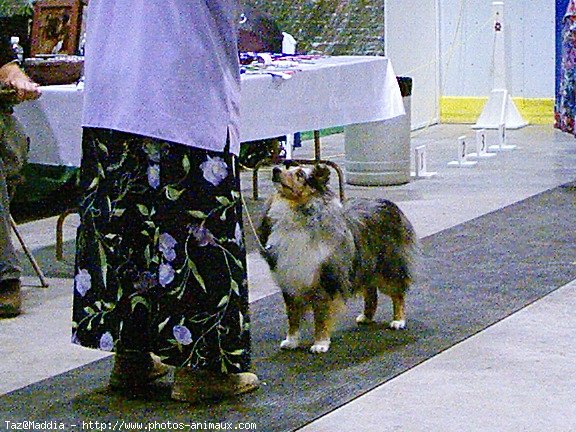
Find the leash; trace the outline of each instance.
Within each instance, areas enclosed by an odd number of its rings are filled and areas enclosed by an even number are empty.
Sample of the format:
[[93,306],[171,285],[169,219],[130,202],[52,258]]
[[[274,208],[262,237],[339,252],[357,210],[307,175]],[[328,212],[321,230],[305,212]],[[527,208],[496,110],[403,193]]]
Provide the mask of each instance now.
[[245,200],[243,194],[240,194],[243,207],[245,213],[251,229],[253,233],[257,243],[262,252],[266,252],[266,248],[264,246],[261,242],[258,235],[249,210]]

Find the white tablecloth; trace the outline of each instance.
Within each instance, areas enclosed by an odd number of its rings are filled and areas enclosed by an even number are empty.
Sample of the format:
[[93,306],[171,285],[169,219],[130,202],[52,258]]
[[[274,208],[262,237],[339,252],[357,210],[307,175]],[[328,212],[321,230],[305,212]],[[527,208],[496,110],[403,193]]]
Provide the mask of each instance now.
[[[242,75],[241,140],[246,141],[275,137],[296,132],[388,119],[404,114],[403,102],[390,61],[383,57],[355,56],[339,56],[316,59],[313,64],[301,64],[301,71],[296,72],[291,79],[286,80],[268,75]],[[82,91],[74,85],[42,87],[43,95],[39,100],[20,104],[15,109],[16,116],[24,125],[31,140],[30,162],[56,165],[79,166],[81,153],[81,127]]]
[[51,165],[80,166],[82,131],[81,127],[82,105],[83,98],[82,91],[78,90],[76,85],[65,85],[61,86],[48,86],[42,87],[42,97],[35,101],[25,102],[15,106],[14,113],[24,126],[26,132],[30,139],[30,145],[29,162]]

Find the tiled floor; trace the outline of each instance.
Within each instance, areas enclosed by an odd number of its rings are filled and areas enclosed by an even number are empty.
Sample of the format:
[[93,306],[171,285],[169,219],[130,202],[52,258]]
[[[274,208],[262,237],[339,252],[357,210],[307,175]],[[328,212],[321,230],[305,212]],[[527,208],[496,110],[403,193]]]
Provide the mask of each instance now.
[[[304,428],[306,432],[336,431],[526,431],[576,431],[576,376],[574,334],[576,330],[575,303],[576,285],[572,283],[473,337],[440,354]],[[441,125],[413,133],[412,146],[426,144],[429,170],[439,172],[435,178],[389,187],[346,187],[347,196],[385,197],[396,201],[413,222],[419,235],[423,237],[472,219],[559,185],[576,179],[576,142],[573,137],[554,130],[549,126],[532,126],[508,133],[509,142],[518,146],[516,150],[479,163],[476,167],[467,169],[447,168],[447,162],[456,158],[458,137],[464,134],[472,137],[474,133],[467,125]],[[5,393],[100,358],[100,353],[69,344],[72,279],[53,279],[48,290],[27,285],[25,289],[25,314],[15,319],[0,321],[0,392]],[[249,274],[252,301],[276,291],[265,264],[258,255],[255,243],[248,238],[252,251],[249,255]],[[21,231],[33,249],[54,243],[54,218],[20,226]],[[323,155],[337,162],[343,162],[343,135],[335,135],[323,139]],[[252,202],[250,173],[244,173],[243,186],[246,203],[252,219],[256,220],[263,201]],[[270,194],[269,169],[260,174],[261,197]],[[77,217],[67,219],[65,237],[73,239]],[[295,157],[303,158],[310,155],[311,143],[305,143],[303,148],[296,151]],[[25,282],[35,286],[38,281],[30,276]]]

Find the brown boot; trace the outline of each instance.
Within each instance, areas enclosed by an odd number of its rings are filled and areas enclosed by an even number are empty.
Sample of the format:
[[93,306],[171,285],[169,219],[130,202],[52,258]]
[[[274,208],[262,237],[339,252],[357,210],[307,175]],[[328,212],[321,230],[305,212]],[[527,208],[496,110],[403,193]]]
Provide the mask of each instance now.
[[21,283],[19,279],[8,279],[0,282],[0,318],[9,318],[17,316],[21,313]]
[[169,366],[162,363],[159,357],[151,353],[116,353],[115,356],[113,369],[110,377],[109,384],[112,389],[135,389],[144,387],[156,380],[166,375],[169,371]]
[[260,384],[258,378],[255,374],[247,372],[232,374],[224,374],[200,370],[193,370],[187,367],[176,369],[171,397],[175,400],[189,402],[196,402],[204,400],[227,398],[250,392],[258,389]]

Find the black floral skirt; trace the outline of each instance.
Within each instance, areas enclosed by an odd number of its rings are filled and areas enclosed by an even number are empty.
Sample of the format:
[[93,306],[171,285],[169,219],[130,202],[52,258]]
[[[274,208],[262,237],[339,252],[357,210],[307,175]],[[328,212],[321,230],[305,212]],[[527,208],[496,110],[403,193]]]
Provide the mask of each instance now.
[[86,347],[119,352],[154,352],[168,364],[232,373],[247,371],[250,359],[250,344],[246,266],[246,254],[243,241],[242,211],[236,158],[228,152],[213,152],[132,134],[103,129],[85,128],[80,182],[84,192],[80,208],[81,225],[78,229],[73,314],[73,342]]

